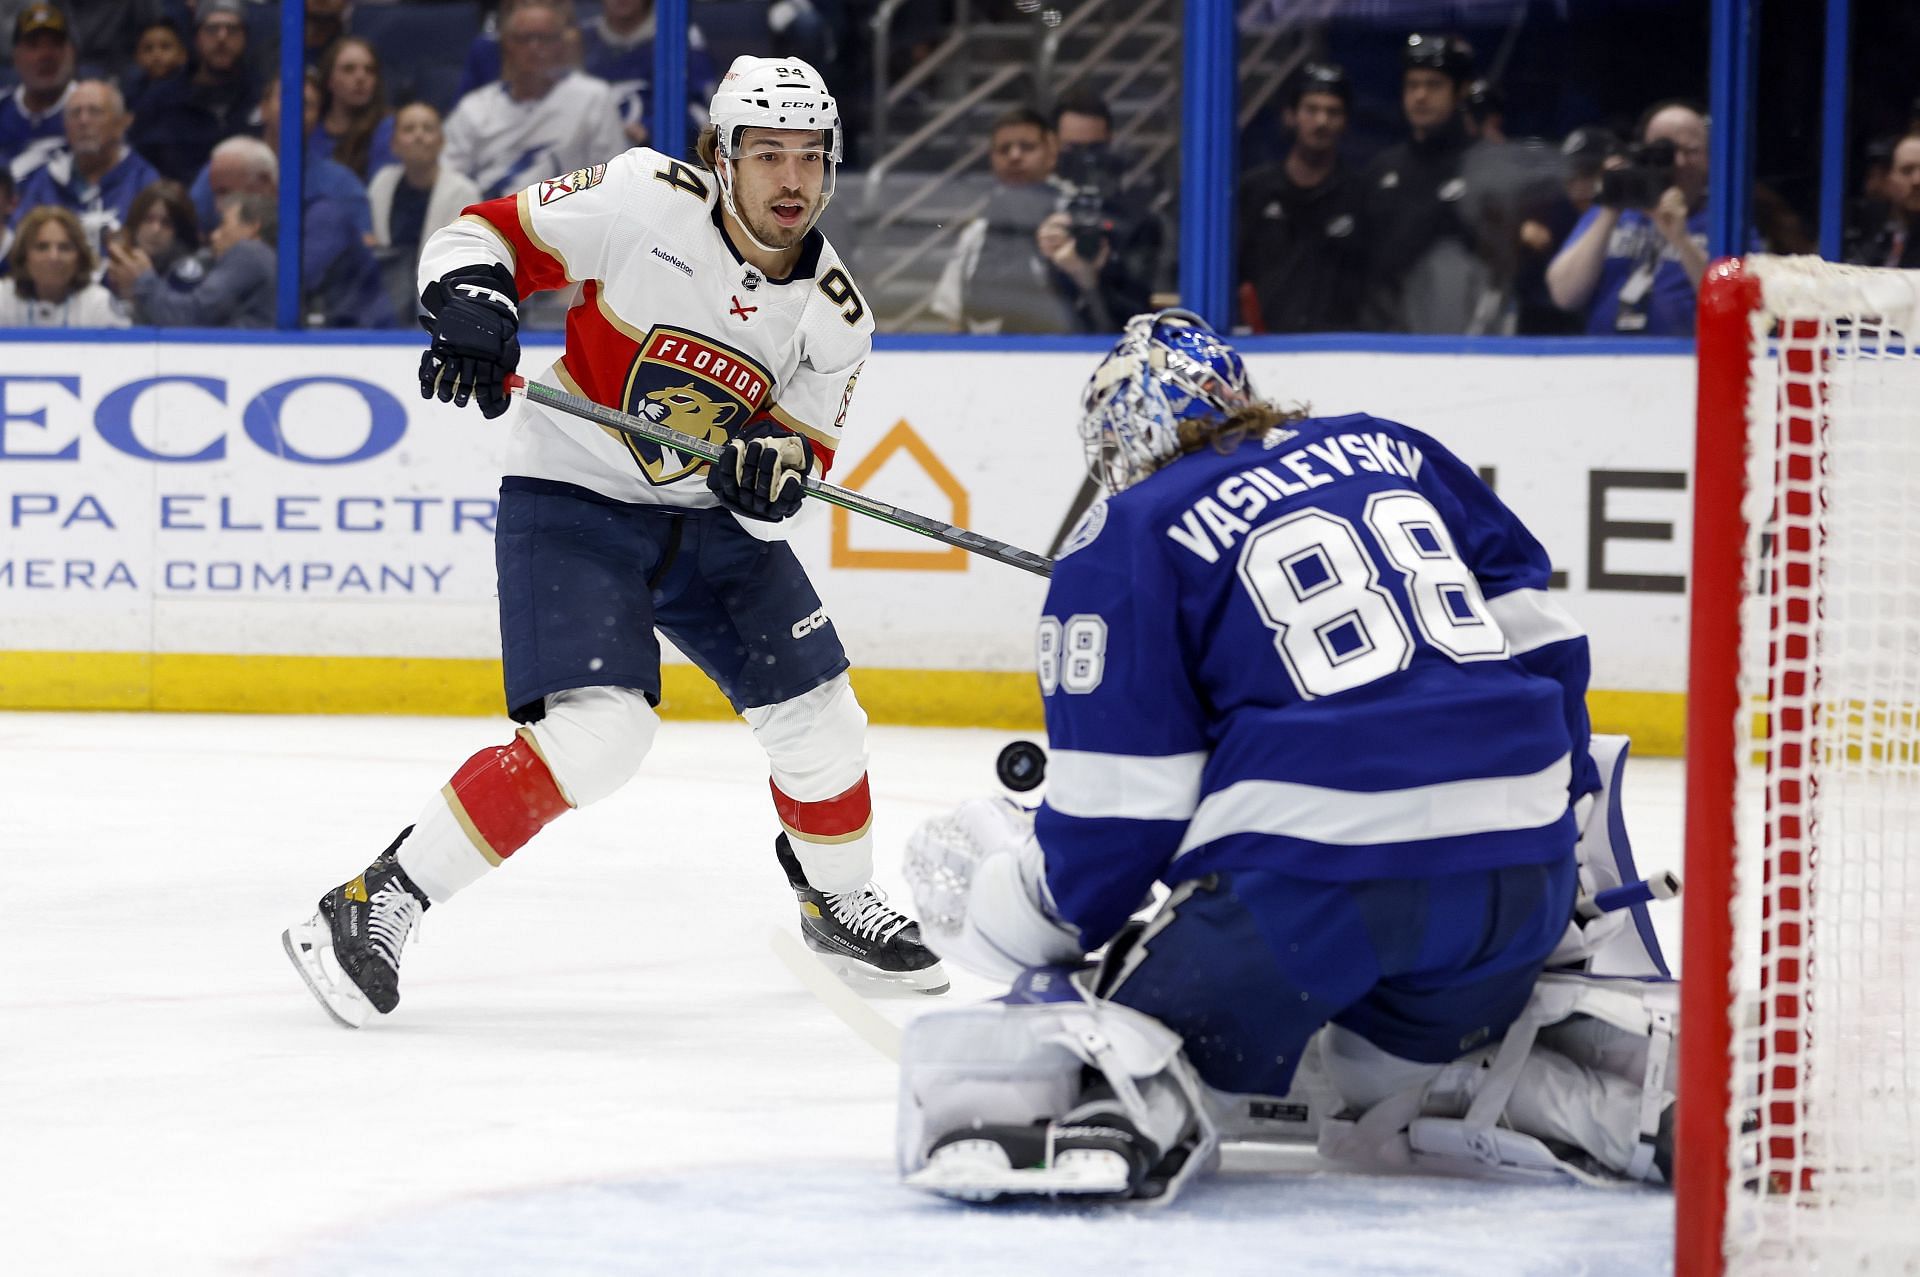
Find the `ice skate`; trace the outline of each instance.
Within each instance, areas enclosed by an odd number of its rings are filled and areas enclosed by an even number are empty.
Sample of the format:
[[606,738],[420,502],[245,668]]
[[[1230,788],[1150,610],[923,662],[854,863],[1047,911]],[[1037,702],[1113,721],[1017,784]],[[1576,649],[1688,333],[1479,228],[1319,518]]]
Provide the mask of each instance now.
[[283,946],[317,1000],[332,1018],[347,1028],[359,1028],[376,1012],[387,1015],[400,1001],[397,983],[401,949],[430,902],[399,866],[394,855],[411,826],[359,876],[323,895],[312,918],[283,932]]
[[1038,1197],[1153,1199],[1160,1197],[1186,1157],[1164,1158],[1125,1116],[1111,1110],[1024,1125],[983,1125],[951,1132],[936,1141],[923,1168],[905,1177],[907,1185],[957,1200],[980,1202]]
[[776,853],[800,906],[803,940],[841,979],[904,988],[928,994],[945,993],[951,984],[937,956],[921,942],[918,924],[887,906],[883,897],[871,883],[848,893],[828,893],[813,888],[808,882],[784,832],[776,838]]

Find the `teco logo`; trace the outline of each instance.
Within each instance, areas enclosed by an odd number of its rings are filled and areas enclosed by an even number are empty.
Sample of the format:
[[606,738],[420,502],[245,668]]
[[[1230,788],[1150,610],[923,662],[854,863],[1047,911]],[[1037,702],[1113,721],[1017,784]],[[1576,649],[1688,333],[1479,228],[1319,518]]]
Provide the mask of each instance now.
[[[288,461],[306,465],[339,465],[366,461],[393,448],[407,432],[408,412],[393,394],[372,382],[347,377],[322,375],[287,379],[260,390],[238,411],[240,431],[263,451]],[[139,379],[111,389],[95,401],[91,416],[95,432],[112,448],[138,460],[160,463],[208,463],[224,461],[233,420],[228,406],[228,383],[224,378],[177,374]],[[64,442],[47,438],[57,430],[48,418],[70,416],[62,400],[78,401],[83,412],[91,395],[84,395],[78,374],[0,374],[0,461],[80,461],[80,432],[70,429]],[[332,436],[338,425],[341,443],[322,452],[305,452],[288,438],[282,423],[293,397],[317,387],[338,387],[365,404],[364,427],[350,420],[359,414],[330,415],[321,434]],[[213,403],[194,402],[188,411],[175,399],[160,413],[139,410],[147,394],[165,387],[186,387]],[[188,428],[164,431],[165,441],[149,443],[140,434],[154,435],[148,423],[158,416]],[[180,443],[180,434],[190,435],[194,442]]]

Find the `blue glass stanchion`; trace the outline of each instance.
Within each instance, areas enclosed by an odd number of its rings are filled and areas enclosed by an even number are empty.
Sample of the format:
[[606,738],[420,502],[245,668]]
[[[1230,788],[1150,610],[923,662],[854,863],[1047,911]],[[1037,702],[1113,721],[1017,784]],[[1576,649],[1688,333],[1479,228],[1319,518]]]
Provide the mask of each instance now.
[[688,0],[656,0],[655,14],[654,79],[650,125],[650,145],[667,155],[684,158],[686,145],[687,100],[686,73]]
[[1180,219],[1180,290],[1183,304],[1224,332],[1231,323],[1233,228],[1237,92],[1235,11],[1231,0],[1186,0],[1183,56]]
[[1819,247],[1822,258],[1835,261],[1841,258],[1846,200],[1849,63],[1851,27],[1851,0],[1827,0],[1822,86],[1821,147],[1821,175],[1819,209]]
[[278,140],[278,201],[276,327],[290,332],[301,327],[302,249],[302,219],[305,145],[304,126],[304,81],[305,0],[281,0],[279,79],[280,117]]
[[1757,38],[1753,0],[1711,0],[1710,112],[1712,121],[1709,162],[1709,256],[1716,257],[1744,253],[1749,246],[1752,163],[1752,125]]

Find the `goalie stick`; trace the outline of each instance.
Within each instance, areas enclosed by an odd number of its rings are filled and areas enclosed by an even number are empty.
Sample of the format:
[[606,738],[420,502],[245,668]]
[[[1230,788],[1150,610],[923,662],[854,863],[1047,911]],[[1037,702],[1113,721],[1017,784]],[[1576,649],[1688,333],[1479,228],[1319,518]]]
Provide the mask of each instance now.
[[[892,505],[806,475],[801,481],[807,494],[848,510],[961,549],[1014,566],[1043,577],[1051,577],[1052,559]],[[507,390],[543,406],[711,462],[717,460],[722,450],[709,442],[659,424],[526,379],[514,373],[504,380]]]

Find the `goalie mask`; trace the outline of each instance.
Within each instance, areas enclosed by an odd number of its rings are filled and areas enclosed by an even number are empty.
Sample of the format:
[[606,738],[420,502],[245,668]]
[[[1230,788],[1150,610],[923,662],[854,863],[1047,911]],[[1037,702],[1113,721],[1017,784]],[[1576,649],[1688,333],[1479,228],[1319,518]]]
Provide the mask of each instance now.
[[1138,482],[1183,451],[1180,435],[1183,423],[1223,419],[1255,401],[1244,364],[1238,353],[1198,315],[1180,308],[1133,316],[1113,350],[1095,371],[1083,395],[1083,414],[1080,429],[1092,477],[1112,494]]
[[812,230],[832,197],[842,156],[842,128],[837,104],[817,70],[798,58],[765,58],[743,55],[736,58],[722,80],[710,105],[710,120],[716,131],[716,176],[725,210],[756,246],[771,253],[781,250],[758,239],[735,203],[736,163],[746,128],[824,133],[825,170],[820,197],[804,230]]

